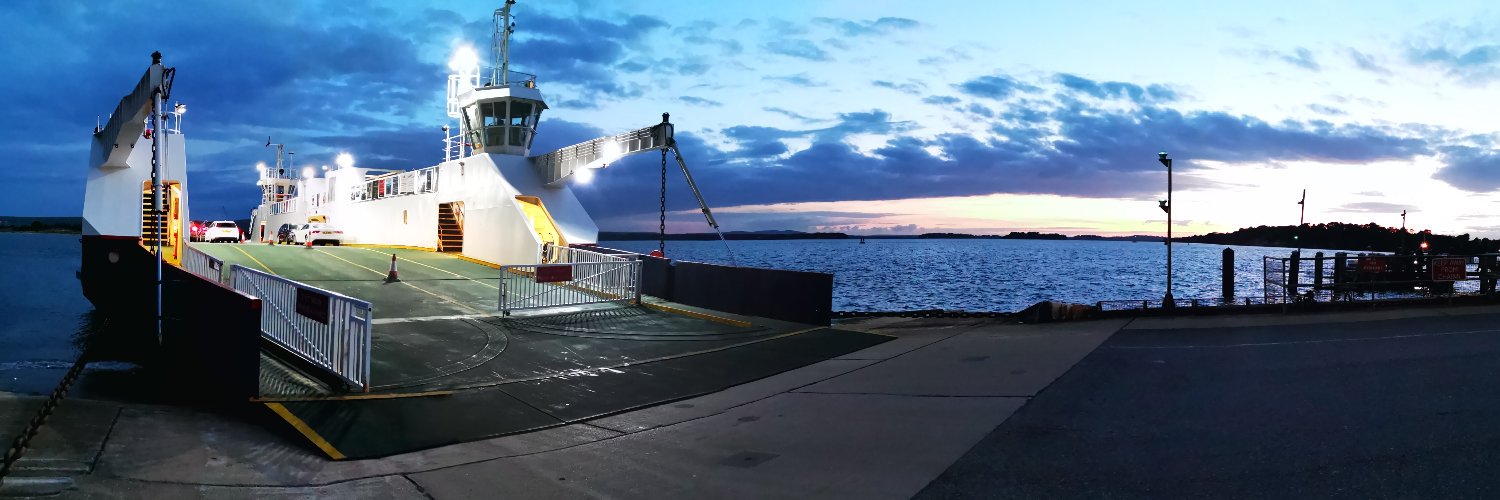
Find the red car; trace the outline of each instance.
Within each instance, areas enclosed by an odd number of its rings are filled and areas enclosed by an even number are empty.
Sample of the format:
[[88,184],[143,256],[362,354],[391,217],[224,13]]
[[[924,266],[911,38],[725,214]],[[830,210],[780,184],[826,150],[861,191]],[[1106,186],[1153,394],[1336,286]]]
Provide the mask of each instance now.
[[190,226],[190,241],[196,242],[203,241],[206,230],[206,224],[200,221],[191,221]]

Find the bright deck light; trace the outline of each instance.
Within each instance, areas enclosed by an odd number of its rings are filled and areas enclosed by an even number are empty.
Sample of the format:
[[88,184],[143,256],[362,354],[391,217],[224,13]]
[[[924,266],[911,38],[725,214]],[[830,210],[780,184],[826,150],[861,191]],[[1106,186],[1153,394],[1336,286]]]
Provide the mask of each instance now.
[[577,182],[583,184],[588,184],[593,180],[594,174],[594,168],[583,168],[575,171],[574,176]]
[[354,158],[349,153],[345,152],[339,154],[336,158],[335,163],[341,168],[351,168],[354,164]]
[[466,45],[462,45],[456,49],[448,64],[449,68],[456,72],[461,72],[466,73],[478,67],[479,63],[479,58],[473,47]]
[[306,179],[315,177],[315,170],[309,166],[302,169],[302,178]]
[[263,162],[258,162],[255,167],[258,172],[262,174],[266,172],[267,167],[265,163]]

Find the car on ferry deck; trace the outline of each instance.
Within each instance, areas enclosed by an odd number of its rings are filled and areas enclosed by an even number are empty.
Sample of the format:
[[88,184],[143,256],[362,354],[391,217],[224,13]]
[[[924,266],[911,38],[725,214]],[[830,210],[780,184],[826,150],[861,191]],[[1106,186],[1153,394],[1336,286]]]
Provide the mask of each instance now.
[[289,224],[282,224],[277,231],[276,238],[277,243],[288,244],[293,242],[293,234],[297,227],[296,225],[288,223]]
[[190,224],[189,238],[191,242],[199,242],[204,241],[207,225],[202,221],[193,220]]
[[242,234],[236,223],[232,221],[222,220],[213,222],[205,229],[204,240],[210,242],[240,242]]
[[310,242],[315,245],[324,244],[342,245],[344,237],[343,231],[330,224],[318,222],[304,224],[293,231],[293,244],[306,244]]

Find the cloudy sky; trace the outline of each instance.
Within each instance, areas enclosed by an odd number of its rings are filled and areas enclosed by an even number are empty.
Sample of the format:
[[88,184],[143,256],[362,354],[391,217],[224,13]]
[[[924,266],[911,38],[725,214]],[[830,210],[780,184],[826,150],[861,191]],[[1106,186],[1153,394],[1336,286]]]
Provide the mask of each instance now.
[[[537,74],[548,104],[533,153],[653,124],[670,111],[683,151],[705,195],[727,230],[795,229],[867,233],[1052,231],[1074,234],[1163,233],[1166,172],[1154,159],[1161,149],[1174,157],[1177,234],[1296,223],[1300,190],[1308,189],[1307,220],[1399,225],[1401,209],[1410,210],[1410,226],[1444,232],[1500,236],[1500,120],[1500,16],[1484,2],[1252,2],[1236,8],[1219,2],[1021,2],[885,1],[631,2],[524,0],[517,6],[513,69]],[[10,194],[0,198],[0,215],[75,215],[80,212],[90,131],[145,70],[154,49],[179,70],[172,98],[186,104],[194,216],[243,218],[257,201],[253,165],[275,159],[264,138],[287,144],[300,164],[327,163],[340,151],[352,152],[364,166],[415,169],[439,162],[446,60],[458,45],[469,43],[486,52],[494,2],[292,2],[161,2],[20,0],[0,3],[3,120],[11,131],[0,139],[10,163],[0,174]],[[642,154],[612,166],[576,190],[605,230],[655,230],[661,157]],[[679,175],[673,171],[668,194],[673,232],[706,230]]]

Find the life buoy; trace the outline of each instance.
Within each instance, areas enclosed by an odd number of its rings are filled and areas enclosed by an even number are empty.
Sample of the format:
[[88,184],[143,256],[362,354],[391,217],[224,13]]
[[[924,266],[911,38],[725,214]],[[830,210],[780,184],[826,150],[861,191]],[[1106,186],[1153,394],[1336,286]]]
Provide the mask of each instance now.
[[664,253],[659,249],[655,250],[652,250],[648,255],[652,257],[660,258],[664,258]]

